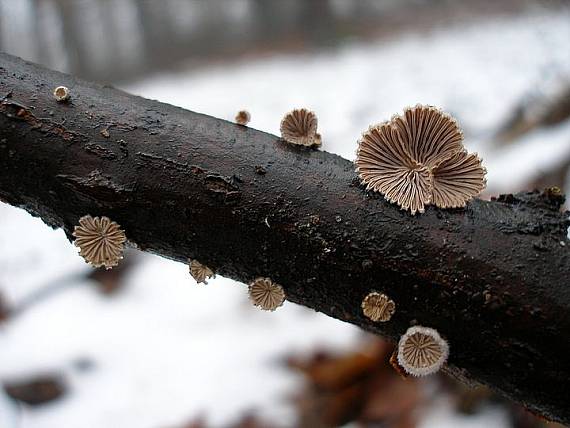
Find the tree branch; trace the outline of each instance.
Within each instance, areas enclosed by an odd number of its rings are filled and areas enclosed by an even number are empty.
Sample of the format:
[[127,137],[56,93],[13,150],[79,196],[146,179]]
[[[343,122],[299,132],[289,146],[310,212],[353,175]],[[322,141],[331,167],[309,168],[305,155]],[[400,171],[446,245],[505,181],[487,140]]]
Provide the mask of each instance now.
[[[288,299],[395,340],[413,323],[435,328],[450,342],[449,372],[462,377],[477,380],[551,419],[569,423],[568,388],[570,380],[570,269],[567,213],[559,212],[563,197],[553,190],[504,196],[493,202],[474,200],[466,209],[452,210],[427,209],[425,214],[413,217],[360,187],[351,162],[332,154],[289,145],[270,134],[125,93],[41,68],[5,54],[0,59],[0,132],[0,199],[25,209],[53,227],[63,227],[69,238],[81,215],[107,215],[123,227],[129,239],[141,249],[183,262],[193,257],[224,275],[246,283],[259,276],[268,276],[285,287]],[[361,314],[360,301],[372,290],[383,291],[397,303],[396,313],[390,322],[376,325]],[[50,94],[59,84],[71,88],[72,102],[65,104],[57,103]]]

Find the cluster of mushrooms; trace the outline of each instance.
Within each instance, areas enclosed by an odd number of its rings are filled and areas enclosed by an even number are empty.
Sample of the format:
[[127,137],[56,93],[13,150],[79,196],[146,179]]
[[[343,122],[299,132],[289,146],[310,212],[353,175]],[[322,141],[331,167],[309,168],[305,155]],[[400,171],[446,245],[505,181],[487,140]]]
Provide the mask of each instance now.
[[[452,117],[433,107],[418,105],[404,110],[404,114],[395,116],[391,120],[371,127],[364,133],[359,141],[355,163],[358,174],[366,189],[382,193],[385,199],[413,215],[424,212],[427,205],[432,204],[442,208],[463,208],[469,200],[480,194],[486,184],[485,177],[486,171],[477,155],[468,153],[462,145],[463,135],[457,123]],[[94,267],[113,268],[123,257],[124,247],[127,241],[125,233],[118,224],[106,217],[93,217],[88,215],[81,218],[73,233],[80,255]],[[449,354],[449,345],[435,329],[412,325],[400,339],[395,354],[396,367],[407,375],[422,376],[437,372],[446,361]],[[307,109],[295,109],[285,115],[280,126],[282,138],[289,143],[309,147],[317,148],[321,146],[321,136],[317,131],[317,116]],[[254,305],[264,310],[273,311],[284,303],[286,296],[284,288],[269,278],[259,277],[250,283],[248,289],[249,298]],[[373,322],[389,322],[396,311],[396,303],[384,293],[372,291],[360,302],[363,315]],[[190,273],[197,283],[206,283],[209,278],[215,277],[214,271],[196,260],[189,260]],[[235,122],[244,126],[251,120],[251,115],[243,109],[236,115]],[[69,100],[69,90],[60,86],[53,94],[59,102]]]

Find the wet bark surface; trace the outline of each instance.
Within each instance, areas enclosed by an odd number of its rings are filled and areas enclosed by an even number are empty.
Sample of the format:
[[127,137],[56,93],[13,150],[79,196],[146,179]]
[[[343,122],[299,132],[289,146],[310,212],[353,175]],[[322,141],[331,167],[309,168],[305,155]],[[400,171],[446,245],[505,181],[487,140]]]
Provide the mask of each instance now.
[[[570,382],[570,243],[567,238],[568,214],[559,211],[564,198],[555,189],[502,196],[493,201],[474,200],[465,209],[443,210],[429,207],[423,215],[413,216],[384,201],[380,195],[367,193],[359,183],[352,163],[334,154],[293,146],[270,134],[125,93],[45,69],[4,54],[0,57],[0,199],[42,218],[50,226],[63,228],[69,238],[81,215],[106,216],[119,223],[137,248],[183,262],[194,257],[220,274],[247,283],[259,276],[268,276],[285,288],[288,299],[394,340],[415,324],[435,328],[450,342],[449,372],[457,376],[481,382],[549,419],[570,423],[569,388]],[[361,301],[372,290],[383,292],[396,302],[396,312],[390,322],[377,324],[362,316]],[[59,84],[71,88],[71,102],[58,104],[51,94]]]

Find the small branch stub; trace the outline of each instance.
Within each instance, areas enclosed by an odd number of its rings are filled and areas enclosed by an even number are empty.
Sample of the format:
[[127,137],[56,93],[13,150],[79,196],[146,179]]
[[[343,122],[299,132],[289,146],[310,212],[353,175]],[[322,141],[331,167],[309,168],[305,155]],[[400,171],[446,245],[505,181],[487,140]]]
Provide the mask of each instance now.
[[285,299],[285,293],[283,289],[280,285],[276,284],[269,278],[258,278],[250,284],[248,288],[249,298],[254,305],[264,310],[273,311],[282,305]]
[[80,255],[90,264],[94,267],[104,267],[109,269],[117,265],[119,261],[123,258],[124,245],[126,241],[126,236],[124,232],[117,223],[112,221],[106,217],[93,217],[89,215],[82,217],[79,221],[79,226],[75,226],[73,236],[76,238],[74,243],[80,250]]
[[405,334],[399,340],[397,351],[397,360],[399,365],[409,374],[416,377],[429,375],[438,371],[447,360],[449,353],[449,347],[447,343],[439,334],[435,329],[418,326],[414,326],[409,328]]
[[196,260],[190,260],[189,266],[189,270],[191,275],[198,284],[201,283],[207,284],[207,280],[215,276],[214,272],[208,267],[202,264]]
[[386,322],[390,320],[395,311],[396,305],[389,297],[384,294],[376,292],[370,292],[363,300],[361,305],[364,315],[371,320],[375,322]]
[[454,118],[434,107],[418,105],[412,108],[407,108],[402,116],[394,116],[391,121],[370,127],[362,136],[360,140],[355,163],[361,180],[370,189],[382,193],[387,200],[414,214],[425,212],[425,206],[431,203],[441,208],[453,208],[464,207],[468,201],[479,195],[486,185],[485,177],[486,171],[476,154],[468,154],[462,146],[463,134]]
[[59,86],[54,90],[53,95],[58,102],[65,102],[69,101],[70,97],[70,91],[67,87],[63,86]]
[[280,126],[281,137],[288,142],[294,144],[311,147],[317,147],[321,146],[321,135],[317,133],[318,120],[315,113],[304,108],[299,109],[295,109],[285,115],[282,120]]
[[235,121],[237,124],[245,126],[246,125],[250,122],[251,118],[251,116],[249,112],[245,110],[241,110],[236,114],[235,119]]

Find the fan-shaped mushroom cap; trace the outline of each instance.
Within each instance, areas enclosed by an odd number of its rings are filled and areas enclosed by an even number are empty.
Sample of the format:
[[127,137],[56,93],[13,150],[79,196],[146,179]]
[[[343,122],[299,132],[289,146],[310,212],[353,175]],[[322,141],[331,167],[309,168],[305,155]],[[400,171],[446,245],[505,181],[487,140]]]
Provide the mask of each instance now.
[[467,155],[462,146],[463,134],[457,123],[451,116],[432,106],[417,106],[405,109],[403,115],[393,117],[391,121],[371,127],[361,136],[355,162],[359,176],[368,188],[382,193],[387,200],[414,214],[425,210],[425,205],[432,203],[442,208],[460,207],[465,206],[466,202],[481,192],[485,186],[485,171],[476,155]]
[[321,136],[317,132],[318,119],[315,113],[304,108],[299,109],[295,109],[285,115],[282,120],[280,125],[281,137],[290,143],[306,146],[321,146]]
[[208,267],[202,264],[196,260],[190,260],[189,270],[191,275],[198,284],[203,283],[207,284],[206,280],[214,276],[214,272]]
[[441,208],[451,208],[464,207],[469,200],[479,195],[486,186],[486,182],[485,178],[486,170],[482,165],[482,162],[476,154],[469,154],[465,151],[460,151],[443,161],[432,170],[433,176],[433,186],[432,203]]
[[431,168],[458,151],[462,150],[463,134],[455,119],[433,106],[416,105],[405,109],[403,116],[395,116],[392,120],[402,144],[409,153],[411,158],[423,166]]
[[388,201],[396,203],[404,210],[410,210],[412,214],[418,212],[424,212],[424,206],[430,202],[431,192],[431,176],[429,170],[416,162],[410,157],[409,152],[405,147],[401,138],[399,138],[397,129],[389,123],[384,123],[370,128],[362,135],[357,153],[356,165],[360,177],[367,185],[367,189],[372,189],[381,192]]

